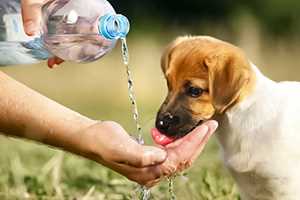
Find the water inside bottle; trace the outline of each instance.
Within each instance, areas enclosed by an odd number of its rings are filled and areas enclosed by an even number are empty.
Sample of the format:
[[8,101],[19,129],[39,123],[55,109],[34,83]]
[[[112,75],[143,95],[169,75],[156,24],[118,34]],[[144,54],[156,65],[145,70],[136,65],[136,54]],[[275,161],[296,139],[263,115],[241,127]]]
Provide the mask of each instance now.
[[[51,53],[63,59],[68,61],[85,62],[89,62],[94,61],[105,55],[109,50],[113,48],[115,41],[113,40],[108,40],[99,34],[97,27],[97,18],[89,18],[81,16],[73,16],[77,13],[73,10],[71,10],[68,15],[58,15],[50,17],[45,19],[48,23],[44,23],[43,34],[42,36],[44,44]],[[52,13],[52,10],[48,11]]]
[[[136,133],[134,136],[138,143],[143,144],[144,144],[144,142],[141,131],[141,126],[139,120],[139,116],[137,104],[134,89],[134,85],[129,64],[129,52],[126,40],[126,38],[121,38],[122,52],[122,56],[123,62],[126,67],[126,71],[128,80],[128,87],[129,97],[132,107],[133,118],[135,122],[136,128]],[[142,200],[147,200],[150,198],[151,194],[149,189],[148,189],[144,186],[140,186],[139,191],[139,199]],[[170,177],[169,179],[168,177],[169,188],[169,192],[170,200],[176,200],[176,197],[174,191],[174,177]]]

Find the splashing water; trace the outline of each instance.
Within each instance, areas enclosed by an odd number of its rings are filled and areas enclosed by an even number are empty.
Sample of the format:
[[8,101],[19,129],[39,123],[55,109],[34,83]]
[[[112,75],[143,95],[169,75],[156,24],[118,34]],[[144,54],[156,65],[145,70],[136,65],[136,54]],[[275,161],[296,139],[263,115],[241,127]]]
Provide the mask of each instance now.
[[[126,38],[121,38],[122,46],[122,54],[123,62],[126,67],[126,71],[128,80],[128,85],[129,97],[132,107],[133,118],[135,122],[136,128],[136,133],[135,138],[139,144],[144,144],[144,141],[141,132],[141,127],[139,121],[139,116],[137,104],[135,95],[134,90],[134,86],[130,68],[129,63],[129,54]],[[150,197],[150,190],[148,189],[144,186],[140,186],[139,189],[139,199],[142,200],[148,200]]]

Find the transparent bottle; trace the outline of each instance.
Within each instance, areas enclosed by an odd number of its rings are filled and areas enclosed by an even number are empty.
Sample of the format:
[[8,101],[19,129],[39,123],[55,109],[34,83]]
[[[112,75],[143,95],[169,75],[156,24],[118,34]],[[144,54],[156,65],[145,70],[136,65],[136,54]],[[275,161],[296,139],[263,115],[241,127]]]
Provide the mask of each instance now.
[[35,63],[53,56],[56,56],[66,61],[83,62],[91,62],[100,58],[114,48],[116,41],[120,38],[125,37],[129,31],[129,23],[126,17],[116,13],[110,4],[105,0],[53,0],[44,5],[42,9],[43,17],[39,36],[29,37],[24,33],[20,8],[20,0],[1,0],[0,5],[0,65],[22,64]]

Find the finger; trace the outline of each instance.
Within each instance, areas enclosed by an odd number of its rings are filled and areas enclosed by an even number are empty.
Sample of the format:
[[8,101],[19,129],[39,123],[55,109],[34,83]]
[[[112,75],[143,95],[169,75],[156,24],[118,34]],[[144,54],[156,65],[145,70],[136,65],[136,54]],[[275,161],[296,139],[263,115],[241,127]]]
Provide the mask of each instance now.
[[123,164],[115,163],[107,163],[105,165],[122,175],[126,177],[130,180],[136,182],[141,185],[143,185],[149,187],[154,186],[163,176],[162,170],[157,166],[153,166],[142,168],[138,168]]
[[121,163],[123,163],[130,166],[138,168],[142,168],[160,164],[166,159],[167,155],[166,151],[162,149],[156,147],[148,146],[143,146],[136,143],[137,144],[133,144],[126,149],[125,149],[117,154],[120,159],[120,160],[116,162]]
[[167,174],[170,173],[174,173],[174,170],[181,171],[189,167],[201,152],[206,144],[209,138],[214,132],[218,126],[217,122],[213,121],[209,121],[193,130],[193,131],[184,137],[173,143],[166,146],[168,150],[168,161],[164,165],[164,170]]
[[204,148],[207,143],[209,139],[213,134],[216,130],[218,126],[218,123],[215,121],[210,121],[205,124],[209,127],[207,128],[209,128],[207,136],[204,138],[202,144],[203,144],[205,145],[201,145],[199,149],[198,147],[194,153],[193,155],[192,153],[191,162],[192,162],[197,159],[197,158],[200,154]]
[[108,158],[112,158],[112,161],[119,163],[123,163],[127,165],[132,166],[137,168],[141,168],[151,166],[162,163],[166,159],[167,155],[166,151],[160,148],[151,146],[147,146],[141,145],[129,135],[125,131],[119,124],[114,123],[107,125],[107,130],[112,129],[108,132],[112,132],[116,133],[114,141],[111,145],[113,153],[114,154],[110,154]]
[[197,127],[191,132],[189,133],[185,136],[166,146],[166,148],[170,149],[171,148],[180,149],[181,151],[186,148],[196,147],[202,144],[201,142],[204,137],[208,134],[212,134],[216,129],[218,125],[216,121],[211,120]]
[[48,59],[48,63],[47,63],[49,68],[53,69],[54,68],[55,68],[59,65],[65,61],[58,57],[52,57],[54,58],[50,58]]
[[155,185],[156,184],[164,177],[162,172],[160,168],[152,166],[152,167],[143,168],[139,168],[141,169],[135,172],[137,173],[131,174],[133,175],[129,177],[129,179],[149,188]]
[[47,1],[43,0],[21,0],[22,14],[23,21],[24,27],[25,32],[30,36],[37,34],[38,34],[39,30],[40,30],[41,14],[41,6]]
[[102,122],[90,127],[88,132],[93,135],[89,138],[98,138],[99,142],[96,143],[98,145],[93,145],[95,144],[94,140],[88,142],[91,144],[91,151],[97,152],[93,154],[100,155],[99,158],[108,163],[116,163],[123,164],[137,168],[141,168],[154,165],[163,162],[166,158],[167,154],[165,150],[155,147],[145,146],[141,145],[130,136],[124,129],[121,125],[115,122],[108,121]]

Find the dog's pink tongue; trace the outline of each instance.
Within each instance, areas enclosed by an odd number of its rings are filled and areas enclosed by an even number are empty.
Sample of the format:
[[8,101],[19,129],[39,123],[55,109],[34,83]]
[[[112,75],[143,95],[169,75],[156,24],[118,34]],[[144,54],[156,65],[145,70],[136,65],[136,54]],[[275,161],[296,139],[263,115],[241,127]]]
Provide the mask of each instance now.
[[175,138],[173,138],[163,135],[157,128],[153,128],[151,131],[151,133],[152,137],[155,142],[156,143],[160,145],[165,146],[168,144],[173,143],[171,142],[175,141]]

